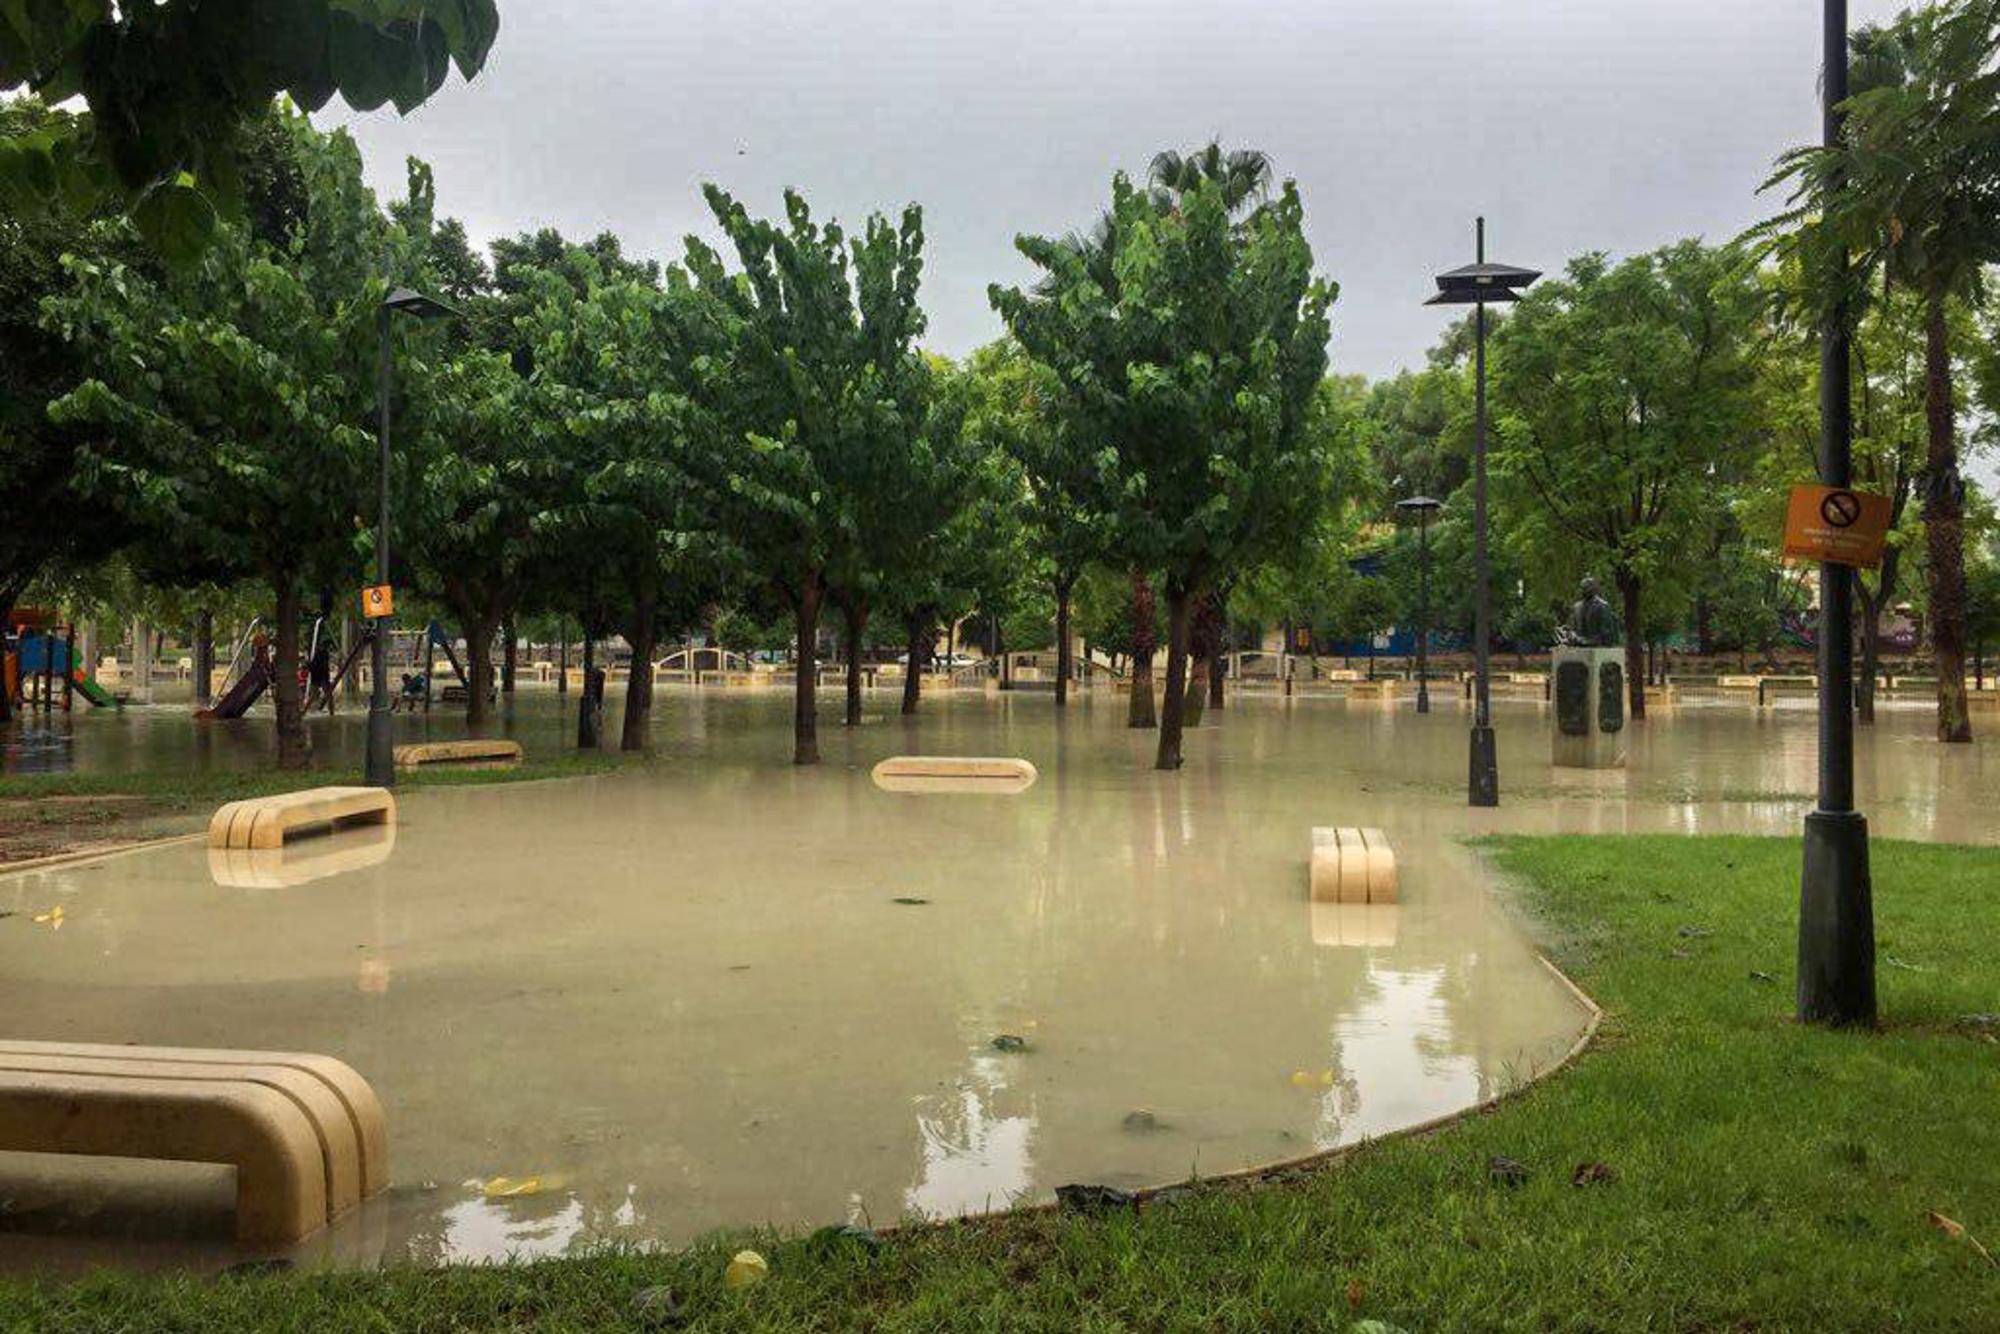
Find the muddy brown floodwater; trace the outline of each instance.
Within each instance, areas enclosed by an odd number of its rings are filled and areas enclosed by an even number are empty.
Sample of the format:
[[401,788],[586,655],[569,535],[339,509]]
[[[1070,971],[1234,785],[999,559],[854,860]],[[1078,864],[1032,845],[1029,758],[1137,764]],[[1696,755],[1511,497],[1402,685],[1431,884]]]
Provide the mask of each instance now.
[[[716,1226],[931,1218],[1043,1199],[1068,1181],[1135,1187],[1302,1156],[1449,1112],[1535,1075],[1570,1047],[1586,1018],[1506,915],[1467,836],[1499,830],[1794,832],[1810,798],[1814,741],[1810,710],[1682,707],[1635,729],[1630,768],[1610,774],[1551,770],[1544,708],[1500,705],[1504,806],[1484,813],[1464,807],[1465,716],[1328,700],[1243,699],[1193,735],[1181,774],[1151,771],[1152,736],[1123,728],[1122,702],[1108,694],[1057,718],[1046,696],[934,698],[909,722],[881,695],[861,729],[822,724],[822,766],[790,767],[787,701],[661,691],[651,761],[601,778],[407,794],[393,838],[347,834],[299,845],[280,862],[240,863],[192,843],[0,878],[1,1011],[10,1037],[324,1051],[371,1079],[390,1116],[393,1189],[300,1251],[314,1263],[434,1262],[556,1253],[605,1239],[674,1244]],[[0,1155],[0,1262],[15,1268],[228,1263],[228,1170]],[[1914,710],[1863,734],[1862,800],[1879,835],[1982,841],[2000,832],[1994,746],[1938,747]],[[1401,859],[1401,906],[1315,916],[1305,893],[1310,828],[1328,824],[1381,826]],[[894,753],[1025,756],[1040,776],[1019,795],[889,793],[870,782],[870,765]],[[562,734],[550,698],[513,721],[532,751]],[[169,747],[186,719],[109,722]],[[118,732],[76,738],[80,764],[116,754]]]

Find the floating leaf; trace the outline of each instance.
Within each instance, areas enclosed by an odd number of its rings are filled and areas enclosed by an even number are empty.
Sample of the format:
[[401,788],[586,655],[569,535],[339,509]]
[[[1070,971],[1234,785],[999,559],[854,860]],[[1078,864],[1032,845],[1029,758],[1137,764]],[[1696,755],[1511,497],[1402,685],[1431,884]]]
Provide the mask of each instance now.
[[65,917],[65,910],[60,904],[43,913],[37,914],[33,919],[34,923],[50,925],[52,930],[61,930]]

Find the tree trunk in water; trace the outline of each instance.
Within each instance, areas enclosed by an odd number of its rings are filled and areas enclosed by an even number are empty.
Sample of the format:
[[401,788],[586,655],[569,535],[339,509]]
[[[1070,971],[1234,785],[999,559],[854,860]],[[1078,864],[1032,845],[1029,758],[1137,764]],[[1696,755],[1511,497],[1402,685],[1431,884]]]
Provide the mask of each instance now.
[[1615,582],[1621,594],[1624,620],[1625,668],[1628,689],[1630,717],[1635,721],[1644,719],[1646,695],[1644,669],[1643,647],[1638,637],[1642,623],[1642,582],[1635,574],[1622,573],[1615,575]]
[[487,687],[492,671],[492,646],[494,619],[483,615],[463,615],[461,619],[467,643],[466,669],[468,678],[466,718],[468,729],[476,734],[489,720],[491,707]]
[[1190,652],[1184,691],[1182,717],[1183,727],[1199,727],[1205,712],[1208,686],[1209,658],[1204,657],[1198,645]]
[[900,713],[907,716],[916,713],[920,699],[922,675],[929,658],[928,618],[914,617],[906,625],[906,667],[903,685]]
[[597,676],[594,653],[595,641],[588,627],[583,630],[581,659],[582,685],[579,694],[579,705],[577,742],[579,749],[598,749],[601,745],[602,688]]
[[1219,651],[1210,661],[1209,668],[1208,687],[1209,691],[1208,704],[1211,709],[1221,710],[1225,705],[1226,656]]
[[510,614],[502,621],[503,647],[503,657],[501,667],[501,692],[507,696],[515,692],[519,641],[514,618]]
[[279,768],[301,769],[307,766],[310,756],[310,738],[305,726],[299,680],[300,652],[299,620],[301,599],[293,580],[287,575],[276,579],[276,620],[272,688],[276,712]]
[[1964,743],[1972,740],[1965,686],[1966,652],[1966,596],[1963,557],[1963,487],[1956,450],[1953,393],[1944,292],[1934,290],[1928,297],[1926,346],[1927,492],[1924,510],[1928,564],[1931,635],[1937,683],[1937,736],[1941,742]]
[[845,673],[845,704],[844,725],[850,727],[861,726],[863,713],[862,680],[862,642],[867,616],[866,608],[857,603],[843,608],[844,623]]
[[556,680],[556,687],[558,695],[567,694],[567,671],[569,656],[569,643],[565,618],[559,618],[558,630],[559,646]]
[[657,640],[656,616],[658,595],[656,591],[650,590],[638,596],[627,635],[632,651],[624,702],[620,749],[627,752],[644,751],[647,741],[653,683],[653,656]]
[[1856,681],[1855,696],[1858,723],[1868,725],[1875,723],[1875,707],[1880,655],[1880,623],[1882,608],[1892,586],[1894,553],[1885,551],[1880,579],[1873,597],[1859,578],[1855,578],[1854,605],[1860,649],[1860,671]]
[[[213,615],[206,607],[197,610],[193,639],[194,703],[197,708],[208,708],[212,702],[211,680],[213,667]],[[4,705],[0,705],[0,719],[4,719]]]
[[818,573],[814,572],[805,579],[802,591],[795,605],[796,631],[794,765],[813,765],[819,762],[816,733],[815,692],[817,622],[822,592]]
[[1130,593],[1133,657],[1127,726],[1134,728],[1154,728],[1157,724],[1152,688],[1152,660],[1155,649],[1152,589],[1144,575],[1135,571],[1131,577]]
[[1189,614],[1189,597],[1185,590],[1177,590],[1170,587],[1168,592],[1169,624],[1167,669],[1155,769],[1176,770],[1182,766],[1181,746],[1186,699]]
[[1070,609],[1072,586],[1070,581],[1059,579],[1055,582],[1057,657],[1057,674],[1055,686],[1055,703],[1058,708],[1066,707],[1070,686],[1070,678],[1074,668],[1071,638]]
[[[0,725],[12,720],[14,701],[4,679],[4,673],[0,673]],[[4,628],[13,608],[11,597],[0,598],[0,630]]]

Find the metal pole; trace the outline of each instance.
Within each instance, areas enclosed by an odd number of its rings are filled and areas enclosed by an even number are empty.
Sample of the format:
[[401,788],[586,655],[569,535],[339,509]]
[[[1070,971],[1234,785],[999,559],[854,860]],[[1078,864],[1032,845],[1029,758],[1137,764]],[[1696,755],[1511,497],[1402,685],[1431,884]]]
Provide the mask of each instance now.
[[[1499,801],[1495,740],[1490,721],[1488,646],[1490,631],[1489,571],[1487,547],[1486,396],[1486,349],[1485,302],[1475,303],[1474,561],[1475,565],[1475,710],[1470,739],[1468,804],[1477,807],[1494,807]],[[1476,223],[1476,259],[1484,264],[1485,232],[1483,216]]]
[[[391,311],[385,304],[377,308],[378,358],[377,396],[379,491],[376,539],[376,582],[384,586],[390,582],[390,412],[392,361],[390,330]],[[373,786],[393,787],[395,779],[392,746],[387,644],[389,625],[387,617],[370,620],[372,681],[367,733],[366,782]]]
[[[1854,807],[1853,573],[1846,565],[1820,564],[1818,793],[1816,807],[1805,820],[1798,935],[1796,1013],[1800,1021],[1842,1026],[1873,1026],[1876,1020],[1875,950],[1866,820]],[[1851,481],[1851,367],[1848,306],[1842,294],[1825,312],[1821,329],[1819,472],[1824,485],[1846,487]],[[1847,0],[1824,0],[1823,143],[1833,149],[1843,141],[1844,102],[1848,94]],[[1833,258],[1835,293],[1844,293],[1848,261],[1844,252]],[[1839,190],[1845,182],[1836,176],[1828,187]]]
[[1418,713],[1427,714],[1430,710],[1427,668],[1427,644],[1429,624],[1428,584],[1429,561],[1427,533],[1428,511],[1419,511],[1420,526],[1420,604],[1416,659],[1418,679],[1416,708]]

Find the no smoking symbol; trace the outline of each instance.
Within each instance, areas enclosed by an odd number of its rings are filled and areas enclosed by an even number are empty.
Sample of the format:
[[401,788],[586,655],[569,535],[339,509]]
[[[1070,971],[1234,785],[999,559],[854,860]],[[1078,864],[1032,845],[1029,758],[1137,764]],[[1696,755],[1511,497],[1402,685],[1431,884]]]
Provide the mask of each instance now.
[[1833,491],[1822,500],[1820,510],[1822,517],[1830,526],[1843,529],[1852,526],[1861,515],[1861,502],[1857,495],[1849,491]]

